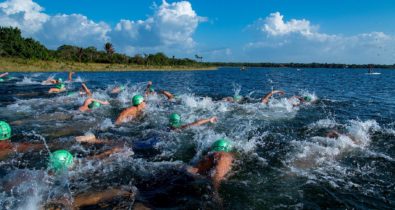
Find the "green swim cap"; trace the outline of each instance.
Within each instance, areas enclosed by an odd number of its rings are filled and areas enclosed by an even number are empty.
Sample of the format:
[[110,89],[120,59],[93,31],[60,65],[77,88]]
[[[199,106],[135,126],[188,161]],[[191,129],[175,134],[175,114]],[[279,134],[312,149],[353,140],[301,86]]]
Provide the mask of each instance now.
[[141,104],[144,100],[144,97],[141,95],[135,95],[132,100],[133,106],[137,106]]
[[312,101],[312,97],[310,96],[305,96],[303,99],[308,102]]
[[172,113],[169,117],[169,123],[171,127],[177,128],[181,126],[181,117],[180,115],[176,113]]
[[58,82],[62,82],[63,81],[62,78],[58,78]]
[[220,139],[219,139],[212,144],[211,148],[211,152],[230,152],[231,150],[231,146],[232,148],[230,141],[226,139],[222,138]]
[[2,78],[0,78],[0,82],[3,82],[5,80]]
[[5,140],[10,139],[11,135],[11,129],[10,125],[6,122],[2,121],[0,121],[0,141],[3,140]]
[[73,164],[73,157],[71,153],[66,150],[58,150],[54,152],[50,155],[49,167],[57,171],[64,170],[70,168]]
[[234,101],[237,101],[235,102],[242,100],[242,96],[238,95],[236,95],[233,97]]
[[62,83],[58,84],[55,86],[55,88],[60,89],[62,89],[66,86]]
[[95,101],[94,101],[88,105],[88,108],[91,109],[99,108],[101,105],[99,102]]

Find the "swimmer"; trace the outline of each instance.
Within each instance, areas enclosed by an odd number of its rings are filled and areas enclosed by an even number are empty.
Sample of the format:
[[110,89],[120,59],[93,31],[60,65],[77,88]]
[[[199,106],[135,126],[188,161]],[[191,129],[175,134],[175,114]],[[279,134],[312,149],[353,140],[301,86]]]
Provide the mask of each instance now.
[[75,72],[69,72],[68,75],[68,81],[71,82],[72,81],[72,77],[74,73]]
[[24,143],[17,143],[11,142],[11,138],[12,132],[10,125],[6,122],[2,121],[0,121],[0,160],[6,159],[9,156],[15,153],[26,153],[30,151],[35,151],[40,150],[45,148],[46,147],[42,144]]
[[358,143],[360,141],[356,141],[358,140],[353,136],[349,134],[343,134],[339,132],[336,130],[332,130],[328,132],[327,132],[325,136],[328,138],[334,139],[338,139],[341,136],[345,136],[351,139],[354,143]]
[[133,106],[130,107],[123,110],[117,118],[115,122],[116,125],[119,125],[139,116],[145,108],[146,104],[144,101],[144,97],[140,95],[135,95],[132,100]]
[[147,97],[149,95],[155,94],[155,91],[153,87],[152,86],[152,81],[148,81],[148,82],[145,92],[145,96]]
[[60,77],[55,84],[57,85],[53,88],[49,88],[51,89],[47,92],[50,93],[57,93],[62,92],[66,90],[65,85],[63,82],[63,81]]
[[229,102],[233,102],[238,103],[242,101],[243,99],[243,97],[239,95],[236,95],[232,97],[226,97],[222,99],[222,101]]
[[261,103],[266,104],[268,104],[270,99],[274,94],[278,94],[283,95],[285,94],[285,92],[280,90],[274,90],[268,93],[262,98]]
[[[92,97],[92,94],[90,90],[86,85],[85,83],[82,83],[82,88],[84,92],[85,92],[87,96]],[[80,94],[81,96],[81,91]]]
[[113,94],[116,94],[122,92],[124,89],[125,91],[125,86],[124,85],[120,85],[116,87],[111,90],[112,95]]
[[2,82],[8,79],[8,72],[1,74],[0,75],[0,82]]
[[109,103],[108,101],[104,101],[92,98],[87,98],[84,103],[79,109],[79,111],[84,112],[89,110],[90,111],[98,108],[102,106],[100,105],[109,105]]
[[180,130],[196,126],[200,126],[209,123],[215,124],[218,120],[217,117],[210,117],[212,118],[198,120],[192,123],[181,125],[181,117],[179,114],[175,113],[174,113],[169,116],[169,125],[171,130]]
[[57,84],[61,83],[62,79],[60,78],[57,80],[50,76],[50,77],[47,78],[47,80],[43,81],[43,84]]
[[159,93],[163,94],[168,100],[172,100],[175,99],[175,96],[169,92],[168,91],[160,90]]
[[[303,96],[305,97],[297,96],[293,96],[290,98],[288,98],[288,101],[291,102],[294,107],[297,106],[299,106],[304,103],[312,103],[316,101],[310,96]],[[261,101],[262,103],[267,104],[269,103],[270,99],[274,94],[278,94],[283,95],[285,94],[285,92],[280,90],[274,90],[264,96]],[[293,100],[296,99],[297,99],[297,101]]]
[[0,74],[0,78],[4,78],[8,76],[9,74],[10,73],[6,72],[2,74]]
[[210,176],[215,190],[215,195],[218,196],[218,191],[221,183],[225,178],[225,177],[231,170],[234,159],[234,155],[232,151],[231,141],[221,138],[223,139],[219,139],[212,144],[210,151],[196,166],[187,168],[187,171],[192,174],[198,174],[206,176]]

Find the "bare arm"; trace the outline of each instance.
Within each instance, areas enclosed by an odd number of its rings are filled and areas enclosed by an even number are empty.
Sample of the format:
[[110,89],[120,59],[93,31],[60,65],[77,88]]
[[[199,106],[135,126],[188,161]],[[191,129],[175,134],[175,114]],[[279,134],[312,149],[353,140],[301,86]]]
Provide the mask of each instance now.
[[216,123],[218,121],[217,117],[211,117],[211,118],[199,120],[192,123],[181,126],[179,129],[183,129],[195,126],[199,126],[209,123]]
[[167,97],[168,100],[170,100],[174,98],[174,95],[167,91],[163,91],[162,89],[161,94],[162,94]]
[[1,73],[0,78],[4,77],[8,75],[8,72],[2,74]]
[[150,95],[150,89],[152,85],[152,81],[148,81],[148,82],[145,93],[146,97],[149,93]]
[[74,73],[75,72],[69,72],[68,75],[68,81],[72,81],[72,77]]
[[92,93],[91,92],[85,84],[86,83],[82,83],[82,87],[83,89],[89,97],[92,97]]
[[225,179],[226,174],[231,170],[232,164],[234,158],[232,154],[231,153],[223,152],[218,152],[215,156],[217,164],[215,168],[215,172],[212,178],[213,184],[217,192],[220,186],[221,181]]
[[115,124],[118,125],[122,124],[127,118],[136,117],[138,113],[137,112],[137,108],[135,107],[131,107],[129,108],[128,108],[122,111],[116,120]]
[[272,91],[267,94],[262,98],[261,103],[268,104],[268,103],[270,99],[274,94],[278,94],[282,95],[286,93],[285,92],[280,90],[276,90]]
[[104,101],[96,99],[93,99],[91,100],[99,103],[103,105],[109,105],[109,102],[108,101]]

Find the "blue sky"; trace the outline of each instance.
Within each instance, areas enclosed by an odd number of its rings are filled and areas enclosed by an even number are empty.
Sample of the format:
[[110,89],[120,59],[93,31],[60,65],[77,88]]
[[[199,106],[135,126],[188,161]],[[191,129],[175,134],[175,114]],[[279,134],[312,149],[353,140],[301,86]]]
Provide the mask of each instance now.
[[8,0],[0,2],[0,25],[20,26],[24,35],[34,37],[50,48],[55,48],[61,44],[71,44],[83,46],[95,46],[101,49],[104,42],[109,41],[113,43],[117,51],[132,55],[139,53],[152,53],[160,51],[172,56],[193,58],[195,54],[203,55],[205,61],[260,62],[303,62],[374,63],[391,64],[395,63],[395,2],[391,0],[372,1],[364,0],[251,0],[247,1],[203,0],[178,1],[170,0],[114,0],[110,1],[96,0]]

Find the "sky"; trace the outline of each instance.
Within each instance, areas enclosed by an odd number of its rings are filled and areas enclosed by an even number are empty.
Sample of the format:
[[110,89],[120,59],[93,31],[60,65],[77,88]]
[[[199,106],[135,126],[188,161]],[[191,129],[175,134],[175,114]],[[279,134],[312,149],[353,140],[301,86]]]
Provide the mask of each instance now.
[[18,27],[25,37],[33,37],[52,50],[62,45],[67,44],[85,47],[92,46],[102,50],[105,42],[112,42],[116,51],[130,55],[163,52],[169,56],[193,58],[196,54],[203,57],[203,61],[238,62],[299,62],[303,63],[318,62],[322,63],[395,64],[395,0],[270,0],[192,0],[186,1],[176,0],[20,0],[0,0],[0,25]]

